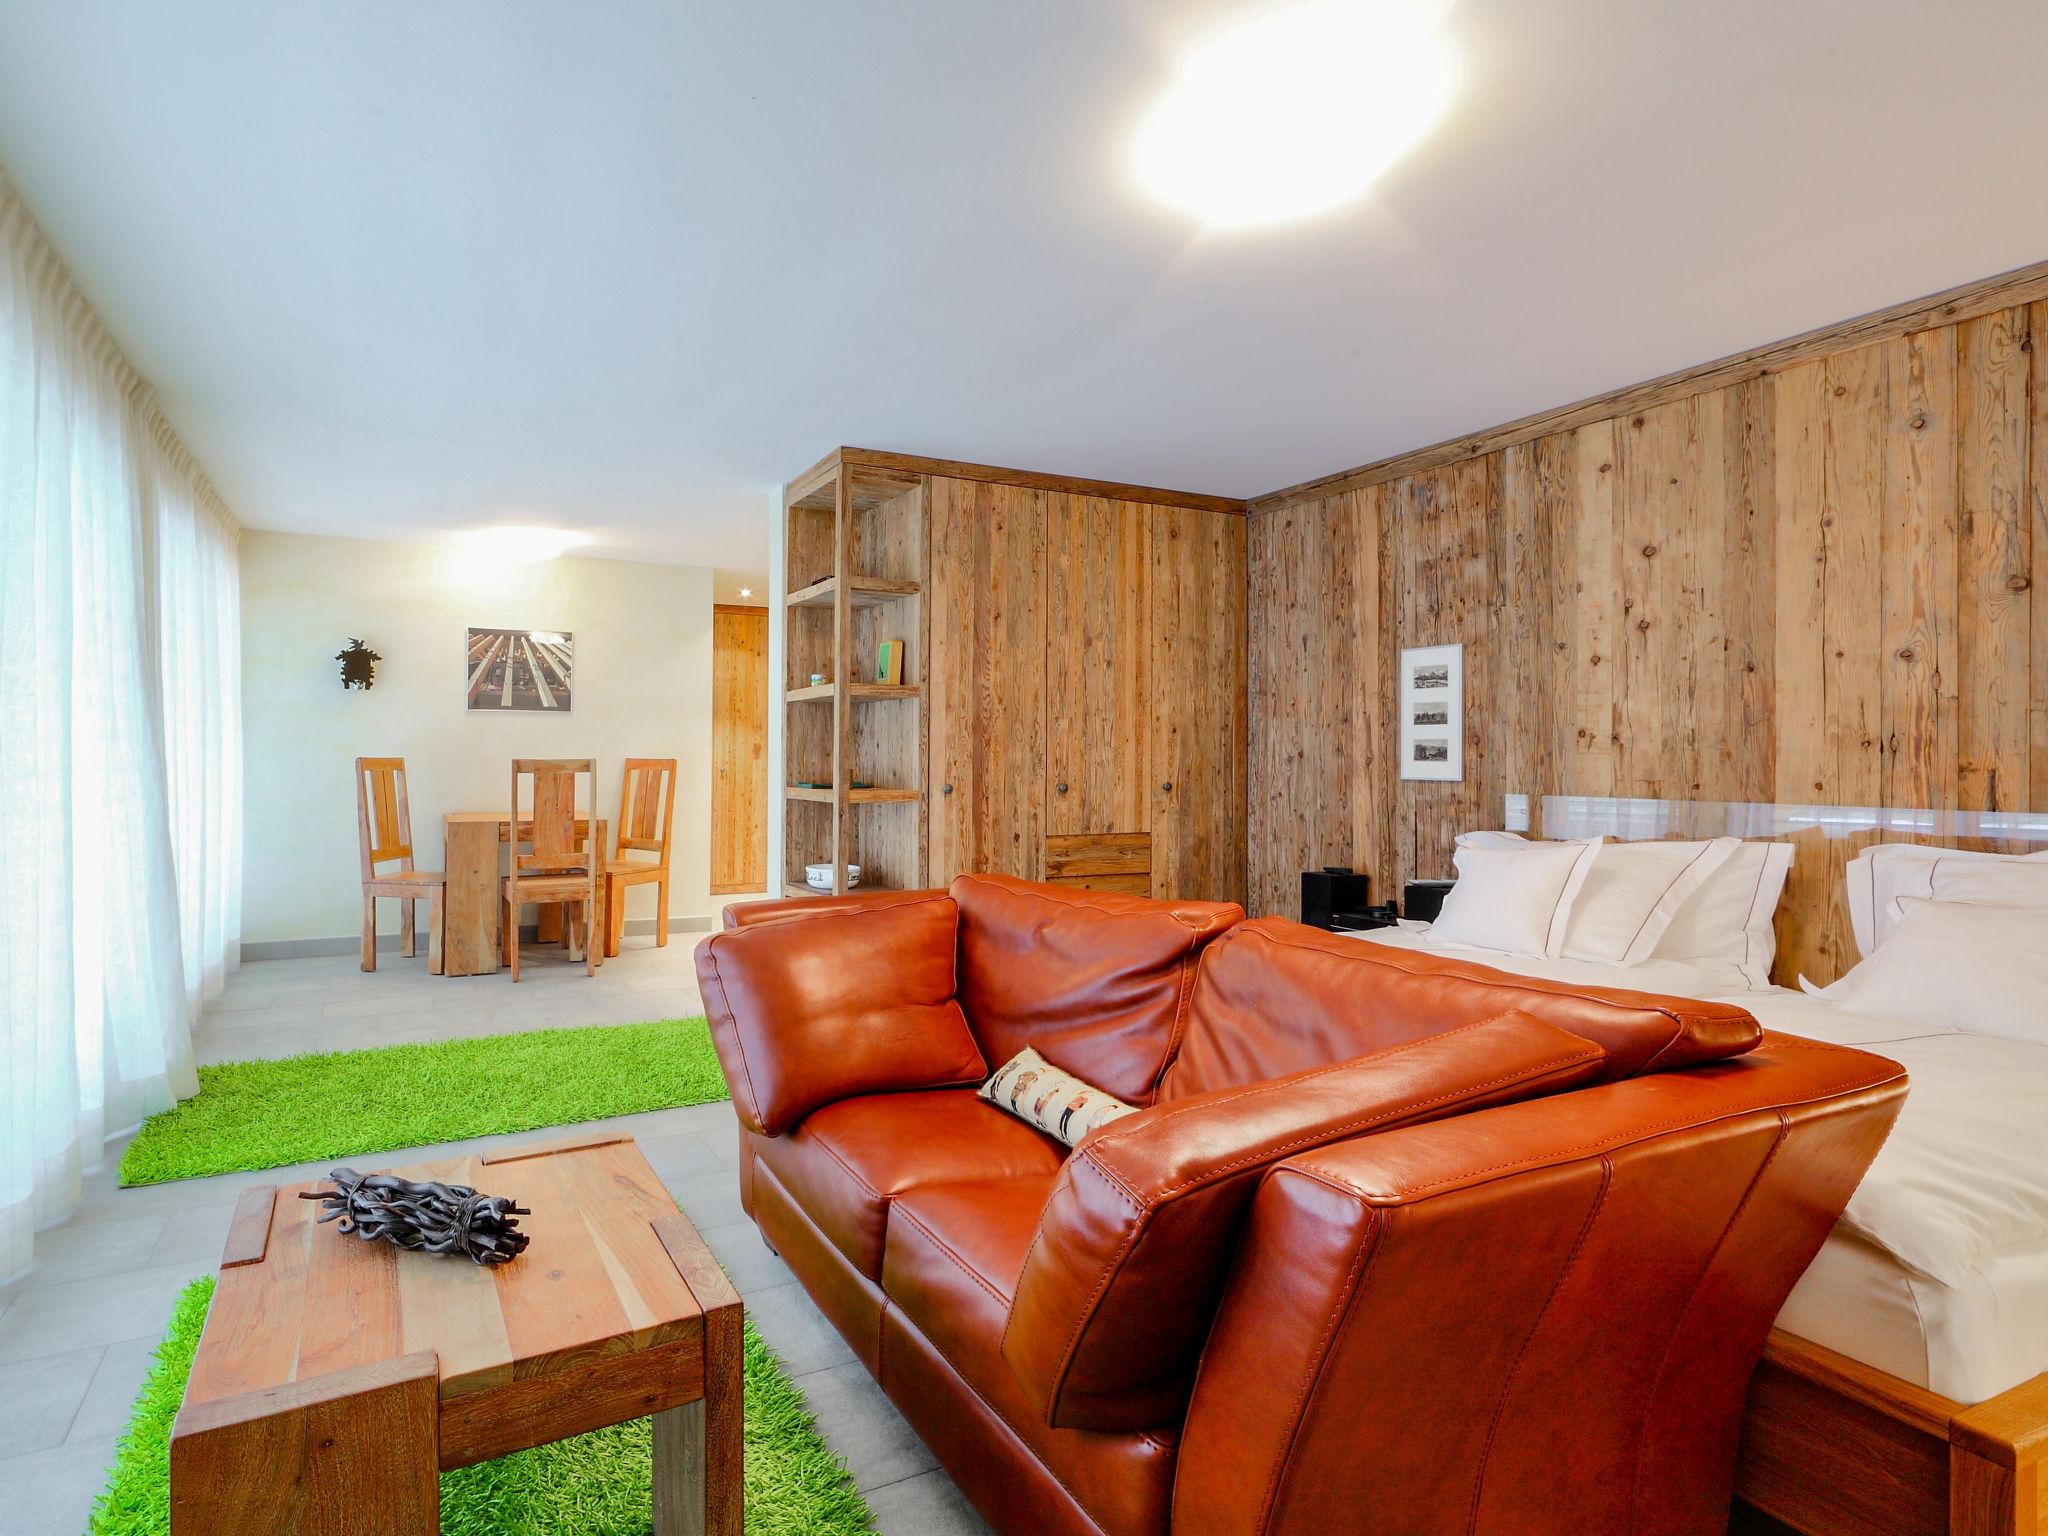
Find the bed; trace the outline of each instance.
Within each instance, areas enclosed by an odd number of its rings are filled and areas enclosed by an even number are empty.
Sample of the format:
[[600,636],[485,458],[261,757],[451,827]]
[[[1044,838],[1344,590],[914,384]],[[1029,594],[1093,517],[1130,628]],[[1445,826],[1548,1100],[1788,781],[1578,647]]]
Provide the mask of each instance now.
[[1361,941],[1430,949],[1523,974],[1570,982],[1718,998],[1747,1008],[1769,1029],[1874,1049],[1906,1065],[1913,1084],[1897,1127],[1827,1242],[1784,1306],[1752,1386],[1736,1491],[1754,1507],[1812,1536],[2029,1536],[2048,1527],[2048,1272],[2048,1045],[1957,1031],[1930,1031],[1844,1011],[1827,1001],[1783,988],[1727,990],[1680,963],[1653,959],[1629,967],[1501,954],[1439,943],[1420,924],[1356,934]]

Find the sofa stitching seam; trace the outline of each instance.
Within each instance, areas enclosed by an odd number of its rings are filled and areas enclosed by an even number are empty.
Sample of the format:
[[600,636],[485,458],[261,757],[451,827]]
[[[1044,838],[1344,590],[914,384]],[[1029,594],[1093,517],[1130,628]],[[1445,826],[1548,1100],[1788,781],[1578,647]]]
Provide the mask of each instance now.
[[705,943],[705,951],[710,959],[713,979],[717,987],[722,1012],[734,1024],[733,1035],[742,1066],[742,1074],[746,1081],[748,1098],[757,1120],[760,1116],[759,1097],[753,1084],[744,1037],[737,1015],[732,1008],[719,961],[718,946],[720,935],[715,935]]
[[1399,1042],[1370,1053],[1296,1073],[1249,1084],[1212,1098],[1202,1094],[1165,1106],[1150,1106],[1158,1111],[1152,1119],[1134,1127],[1127,1123],[1120,1128],[1112,1122],[1089,1142],[1092,1150],[1142,1133],[1146,1129],[1176,1115],[1186,1115],[1237,1103],[1256,1094],[1279,1091],[1332,1073],[1391,1056],[1419,1045],[1453,1037],[1498,1021],[1518,1010],[1510,1010],[1436,1034]]
[[1356,1254],[1298,1386],[1290,1410],[1290,1421],[1283,1445],[1269,1473],[1260,1508],[1256,1530],[1262,1534],[1270,1529],[1282,1482],[1306,1416],[1307,1403],[1327,1361],[1335,1336],[1362,1286],[1364,1276],[1381,1251],[1385,1220],[1373,1211],[1371,1240]]
[[1085,1512],[1093,1516],[1091,1508],[1062,1476],[1031,1448],[1030,1443],[1007,1414],[980,1391],[952,1355],[920,1327],[917,1333],[949,1367],[979,1403],[998,1419],[1030,1454],[1044,1472]]
[[1603,1054],[1595,1047],[1586,1052],[1558,1058],[1524,1070],[1379,1112],[1271,1145],[1159,1190],[1154,1199],[1160,1203],[1186,1190],[1201,1187],[1258,1162],[1282,1160],[1297,1150],[1348,1137],[1380,1122],[1418,1114],[1446,1104],[1458,1102],[1508,1085],[1536,1082],[1561,1070],[1601,1059]]
[[[1702,1264],[1667,1340],[1645,1402],[1646,1409],[1655,1399],[1670,1364],[1671,1353],[1676,1344],[1677,1337],[1719,1255],[1789,1138],[1791,1127],[1782,1107],[1778,1113],[1778,1131],[1769,1150]],[[1642,1492],[1644,1438],[1639,1417],[1631,1482],[1631,1507],[1639,1509]]]
[[1467,1531],[1477,1532],[1488,1462],[1507,1403],[1527,1359],[1529,1349],[1569,1275],[1575,1266],[1612,1187],[1613,1167],[1611,1159],[1603,1156],[1601,1187],[1588,1211],[1570,1252],[1557,1274],[1542,1307],[1538,1311],[1516,1352],[1515,1361],[1502,1384],[1475,1471]]
[[1174,1018],[1170,1030],[1166,1049],[1148,1087],[1148,1096],[1155,1104],[1167,1075],[1178,1056],[1191,1006],[1192,992],[1204,951],[1195,945],[1196,936],[1191,930],[1187,946],[1177,966],[1180,972]]
[[[1195,1114],[1237,1103],[1260,1094],[1286,1093],[1305,1083],[1403,1052],[1419,1045],[1429,1044],[1502,1022],[1519,1011],[1512,1010],[1437,1034],[1402,1042],[1373,1053],[1247,1086],[1220,1098],[1203,1098],[1203,1102],[1186,1101],[1164,1108],[1148,1122],[1107,1128],[1090,1142],[1090,1150],[1138,1136],[1173,1116]],[[1588,1041],[1575,1054],[1457,1091],[1461,1093],[1480,1091],[1515,1081],[1522,1077],[1605,1057],[1604,1050]],[[1415,1108],[1441,1101],[1432,1099]]]
[[[1546,1166],[1558,1159],[1608,1149],[1674,1128],[1710,1124],[1740,1115],[1766,1112],[1783,1113],[1788,1103],[1747,1105],[1702,1119],[1697,1112],[1647,1125],[1632,1127],[1593,1141],[1547,1153],[1540,1160],[1517,1159],[1403,1187],[1387,1192],[1396,1199],[1471,1179],[1518,1168]],[[1817,1097],[1793,1101],[1799,1105],[1823,1103],[1904,1079],[1903,1069],[1896,1069],[1834,1088]],[[1346,1188],[1352,1195],[1378,1195],[1357,1185],[1340,1183],[1336,1187]],[[1824,1049],[1843,1049],[1824,1045]]]
[[984,1277],[976,1271],[908,1207],[899,1213],[903,1219],[916,1228],[965,1275],[1007,1311],[1012,1300],[1005,1297]]
[[870,1198],[882,1202],[885,1206],[895,1198],[881,1193],[822,1136],[815,1137],[815,1144],[829,1157],[843,1169]]
[[1064,1387],[1082,1334],[1098,1306],[1102,1296],[1120,1272],[1129,1252],[1145,1229],[1148,1210],[1120,1181],[1088,1155],[1074,1160],[1092,1171],[1134,1207],[1137,1217],[1077,1313],[1056,1365],[1047,1404],[1048,1423]]

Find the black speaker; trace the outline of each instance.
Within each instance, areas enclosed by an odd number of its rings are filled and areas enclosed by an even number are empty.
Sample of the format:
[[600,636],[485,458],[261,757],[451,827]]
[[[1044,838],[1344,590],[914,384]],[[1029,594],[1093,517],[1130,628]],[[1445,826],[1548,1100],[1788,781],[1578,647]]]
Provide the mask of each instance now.
[[1434,922],[1439,915],[1445,896],[1454,884],[1455,880],[1410,880],[1404,887],[1403,917],[1415,921]]
[[1301,922],[1327,930],[1333,928],[1336,914],[1361,912],[1368,906],[1369,878],[1367,874],[1340,867],[1326,867],[1322,870],[1304,872],[1301,878]]

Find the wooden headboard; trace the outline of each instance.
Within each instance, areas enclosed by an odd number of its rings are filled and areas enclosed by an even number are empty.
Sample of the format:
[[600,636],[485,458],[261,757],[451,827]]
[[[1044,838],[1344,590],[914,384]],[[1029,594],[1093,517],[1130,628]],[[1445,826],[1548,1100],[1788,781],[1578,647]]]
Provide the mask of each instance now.
[[[2046,264],[1255,501],[1249,531],[1249,898],[1254,911],[1293,913],[1300,871],[1337,863],[1369,869],[1382,896],[1407,878],[1447,876],[1457,832],[1502,825],[1507,794],[2006,813],[2048,811],[2048,355]],[[1404,782],[1397,777],[1394,673],[1402,647],[1463,642],[1467,701],[1463,783]],[[1856,958],[1836,873],[1868,828],[1837,838],[1809,830],[1785,900],[1794,913],[1779,972],[1832,979]]]

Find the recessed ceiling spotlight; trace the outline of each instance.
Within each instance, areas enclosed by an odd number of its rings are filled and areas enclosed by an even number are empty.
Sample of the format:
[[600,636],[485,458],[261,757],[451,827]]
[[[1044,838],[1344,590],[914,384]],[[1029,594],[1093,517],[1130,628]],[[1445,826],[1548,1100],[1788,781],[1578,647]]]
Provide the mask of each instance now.
[[753,590],[749,587],[741,587],[738,594],[742,598],[750,598]]
[[1261,13],[1199,43],[1181,59],[1172,84],[1141,125],[1132,162],[1139,183],[1154,196],[1219,228],[1278,222],[1319,213],[1353,200],[1439,120],[1456,91],[1455,57],[1440,28],[1441,7],[1410,0],[1312,0]]

